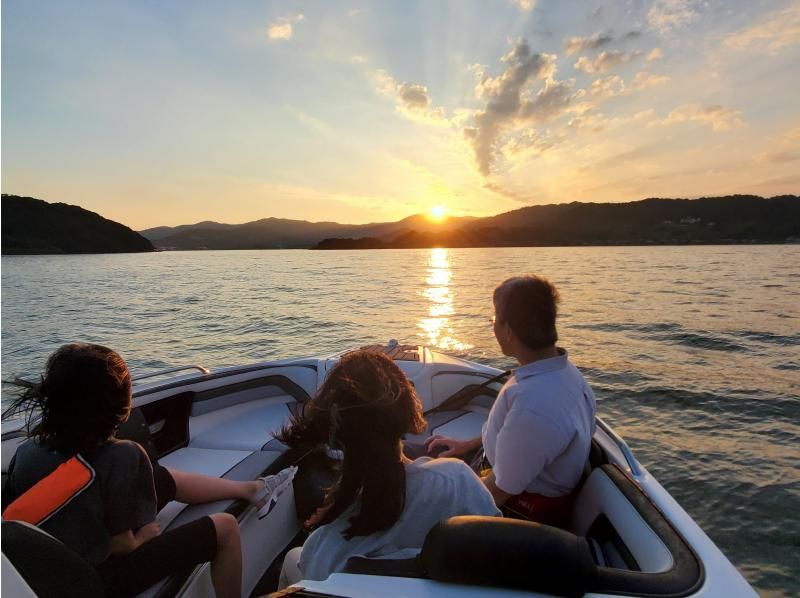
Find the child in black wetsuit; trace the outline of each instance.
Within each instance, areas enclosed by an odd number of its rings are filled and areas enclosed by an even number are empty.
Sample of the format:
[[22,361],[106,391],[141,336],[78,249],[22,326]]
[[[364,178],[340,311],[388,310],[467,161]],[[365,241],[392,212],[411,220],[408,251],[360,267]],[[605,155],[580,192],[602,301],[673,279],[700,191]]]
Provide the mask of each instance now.
[[[230,513],[215,513],[161,534],[154,516],[171,499],[191,504],[231,498],[247,500],[263,510],[291,482],[293,467],[263,479],[239,482],[168,469],[150,461],[144,449],[135,442],[115,439],[114,432],[129,416],[131,405],[131,378],[124,360],[113,350],[94,344],[72,344],[61,347],[49,358],[41,384],[31,387],[14,402],[12,412],[27,411],[30,439],[20,445],[10,465],[3,493],[4,518],[13,513],[36,513],[32,521],[94,565],[110,596],[134,596],[164,577],[210,560],[212,582],[218,598],[241,596],[241,549],[238,522]],[[84,465],[87,477],[71,491],[69,475],[80,478]]]

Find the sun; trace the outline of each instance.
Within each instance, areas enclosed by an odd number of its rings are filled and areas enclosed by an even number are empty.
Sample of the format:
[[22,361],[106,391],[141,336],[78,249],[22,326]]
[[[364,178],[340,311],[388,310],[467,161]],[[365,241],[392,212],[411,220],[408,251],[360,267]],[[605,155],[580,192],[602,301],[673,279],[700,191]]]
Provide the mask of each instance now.
[[439,204],[431,207],[429,213],[429,218],[434,221],[440,222],[446,219],[447,213],[447,208],[443,205]]

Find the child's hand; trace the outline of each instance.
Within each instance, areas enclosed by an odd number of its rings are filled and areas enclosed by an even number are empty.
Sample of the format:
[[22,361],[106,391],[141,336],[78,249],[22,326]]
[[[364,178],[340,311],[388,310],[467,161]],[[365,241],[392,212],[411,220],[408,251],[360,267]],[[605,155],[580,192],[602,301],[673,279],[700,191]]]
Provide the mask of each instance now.
[[161,533],[160,525],[155,521],[152,522],[141,527],[135,534],[135,539],[138,546],[157,536]]

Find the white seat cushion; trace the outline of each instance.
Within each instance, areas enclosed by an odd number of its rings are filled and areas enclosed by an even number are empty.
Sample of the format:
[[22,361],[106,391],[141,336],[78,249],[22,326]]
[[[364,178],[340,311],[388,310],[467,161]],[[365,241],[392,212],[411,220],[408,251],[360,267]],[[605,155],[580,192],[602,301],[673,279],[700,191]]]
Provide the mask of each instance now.
[[578,536],[586,536],[594,521],[601,515],[605,515],[640,567],[642,571],[651,573],[667,571],[673,566],[674,562],[670,551],[633,505],[627,499],[611,478],[600,468],[595,468],[579,492],[573,512],[572,531]]
[[190,447],[212,449],[259,451],[273,438],[273,434],[289,421],[291,415],[290,406],[296,402],[294,398],[287,395],[281,395],[240,404],[190,418]]

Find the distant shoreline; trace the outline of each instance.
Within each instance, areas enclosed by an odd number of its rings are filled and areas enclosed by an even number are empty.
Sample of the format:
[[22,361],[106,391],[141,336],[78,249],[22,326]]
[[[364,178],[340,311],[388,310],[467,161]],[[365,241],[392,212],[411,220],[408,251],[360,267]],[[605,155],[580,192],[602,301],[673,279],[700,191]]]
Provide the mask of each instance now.
[[788,246],[800,245],[800,240],[779,242],[767,241],[743,242],[731,242],[727,243],[715,242],[667,243],[652,243],[648,244],[634,243],[583,244],[523,245],[485,246],[445,246],[441,245],[425,247],[377,247],[371,248],[347,247],[327,248],[305,247],[281,248],[248,248],[226,249],[158,249],[153,252],[99,252],[91,253],[87,252],[73,253],[2,253],[2,257],[58,256],[123,255],[137,255],[159,253],[191,253],[224,252],[269,251],[365,251],[369,250],[384,251],[396,251],[442,249],[510,249],[533,248],[585,248],[620,247],[714,247],[782,245]]

